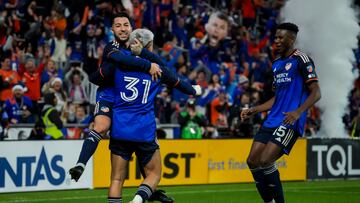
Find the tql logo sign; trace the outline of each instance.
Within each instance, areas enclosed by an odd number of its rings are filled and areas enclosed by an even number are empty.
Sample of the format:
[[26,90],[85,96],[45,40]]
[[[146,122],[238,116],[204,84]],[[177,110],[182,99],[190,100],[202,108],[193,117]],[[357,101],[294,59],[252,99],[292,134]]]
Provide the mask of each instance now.
[[360,177],[360,140],[336,139],[312,139],[308,141],[308,168],[307,173],[309,179],[333,178],[356,177]]
[[[8,183],[6,179],[6,172],[16,187],[29,186],[37,186],[40,180],[47,180],[50,184],[55,185],[59,185],[63,183],[65,179],[65,172],[64,168],[60,165],[63,160],[63,155],[56,155],[52,157],[47,157],[44,147],[43,146],[39,156],[22,156],[16,157],[16,163],[12,164],[6,157],[0,157],[0,188],[4,188]],[[25,178],[22,176],[25,175]]]

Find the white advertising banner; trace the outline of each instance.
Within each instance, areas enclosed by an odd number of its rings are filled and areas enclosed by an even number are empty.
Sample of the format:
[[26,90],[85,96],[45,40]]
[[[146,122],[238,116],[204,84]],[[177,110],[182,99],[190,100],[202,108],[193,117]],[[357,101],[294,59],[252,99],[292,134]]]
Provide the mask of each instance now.
[[92,158],[89,160],[84,173],[81,177],[78,182],[71,180],[68,170],[75,165],[82,146],[82,140],[63,140],[59,141],[6,141],[0,142],[0,193],[5,192],[39,191],[44,190],[61,190],[68,189],[91,188],[93,187],[93,163]]

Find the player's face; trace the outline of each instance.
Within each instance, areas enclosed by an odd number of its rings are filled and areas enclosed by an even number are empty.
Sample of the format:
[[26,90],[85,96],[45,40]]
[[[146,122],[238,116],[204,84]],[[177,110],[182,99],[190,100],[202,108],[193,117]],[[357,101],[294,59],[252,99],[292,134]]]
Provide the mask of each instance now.
[[278,29],[276,32],[275,37],[275,41],[276,51],[280,54],[284,54],[293,46],[294,40],[291,34],[291,33],[286,30]]
[[129,38],[131,31],[132,33],[132,28],[128,18],[124,17],[118,17],[114,19],[114,22],[112,26],[112,30],[114,33],[116,39],[121,42],[127,42]]
[[225,38],[228,34],[228,23],[225,21],[215,16],[210,18],[207,27],[206,25],[206,29],[209,39],[211,47],[212,46],[217,46],[219,42]]

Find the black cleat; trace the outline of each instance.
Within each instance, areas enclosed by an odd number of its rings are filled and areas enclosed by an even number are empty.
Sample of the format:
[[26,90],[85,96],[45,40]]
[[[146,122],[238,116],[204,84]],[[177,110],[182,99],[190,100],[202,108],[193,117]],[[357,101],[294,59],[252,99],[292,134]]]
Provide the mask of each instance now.
[[71,174],[71,179],[73,179],[77,182],[81,176],[84,171],[84,168],[81,166],[78,165],[74,167],[69,170],[70,176]]
[[149,202],[158,201],[164,203],[173,203],[174,201],[175,200],[171,197],[169,197],[166,195],[164,190],[154,190],[156,191],[152,194],[148,200]]

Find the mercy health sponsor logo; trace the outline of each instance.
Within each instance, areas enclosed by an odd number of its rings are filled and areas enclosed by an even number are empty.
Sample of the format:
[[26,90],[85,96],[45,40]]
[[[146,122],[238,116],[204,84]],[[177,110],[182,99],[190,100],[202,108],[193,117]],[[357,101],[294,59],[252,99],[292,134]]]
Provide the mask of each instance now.
[[312,139],[308,141],[308,171],[307,175],[309,179],[336,178],[360,178],[360,140],[342,139]]
[[92,159],[88,164],[84,174],[77,183],[71,180],[68,174],[68,170],[76,163],[76,159],[80,151],[80,147],[83,141],[9,141],[0,143],[0,192],[34,191],[49,190],[87,188],[92,188]]

